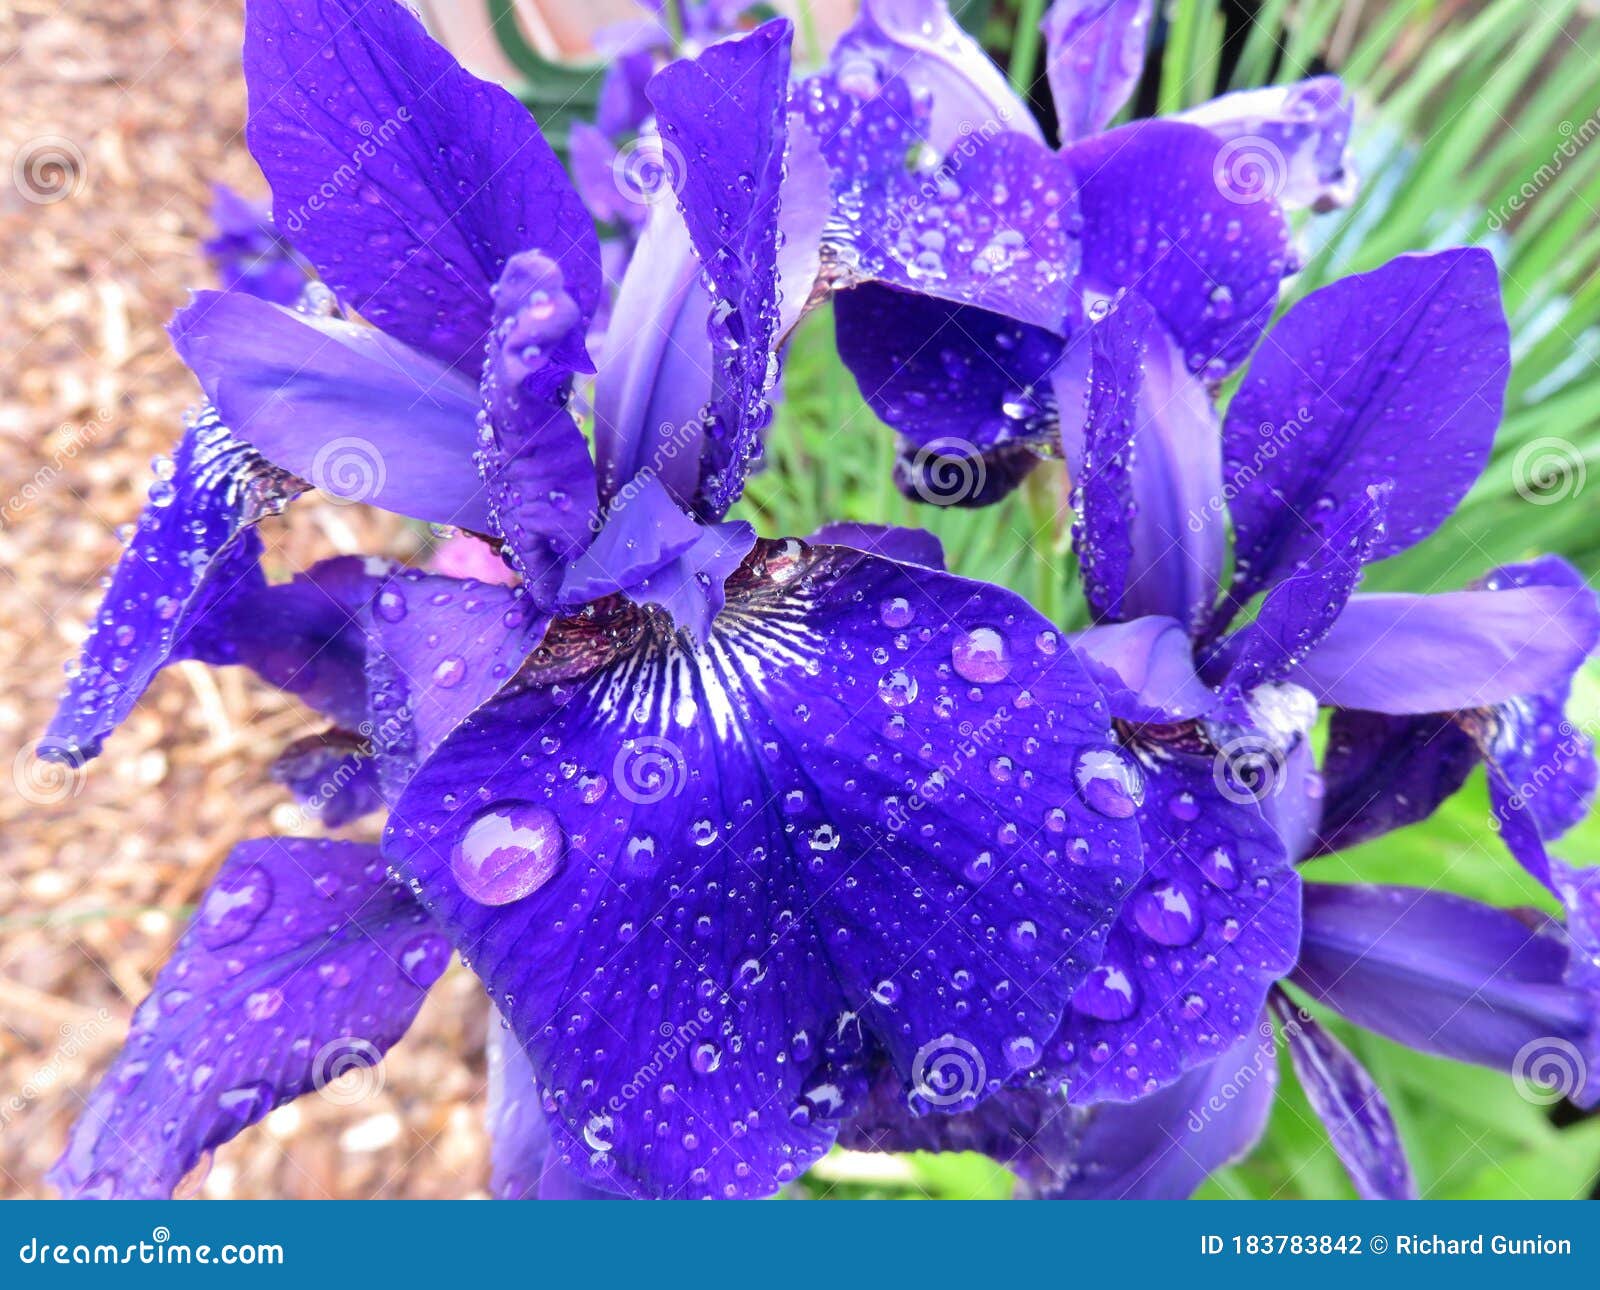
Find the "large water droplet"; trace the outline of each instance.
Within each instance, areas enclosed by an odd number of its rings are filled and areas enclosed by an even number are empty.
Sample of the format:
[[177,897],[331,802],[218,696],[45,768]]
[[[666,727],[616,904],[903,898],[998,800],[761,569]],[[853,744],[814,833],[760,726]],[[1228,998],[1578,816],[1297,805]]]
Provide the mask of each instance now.
[[956,672],[965,680],[983,684],[999,682],[1007,677],[1011,669],[1011,659],[1006,638],[994,628],[980,627],[958,635],[952,645],[952,663]]
[[504,905],[530,895],[551,879],[565,852],[565,842],[558,820],[548,809],[529,803],[499,803],[477,815],[452,850],[450,862],[453,875],[465,894],[484,905]]
[[1090,1016],[1105,1021],[1119,1021],[1130,1017],[1137,1009],[1139,998],[1138,986],[1127,972],[1117,964],[1107,963],[1094,969],[1073,997],[1073,1007]]
[[207,892],[196,919],[200,941],[210,949],[219,949],[238,942],[253,929],[272,902],[274,889],[271,877],[262,866],[251,864],[223,874]]
[[1131,817],[1144,800],[1144,786],[1142,774],[1118,749],[1108,748],[1087,748],[1079,753],[1074,770],[1075,782],[1088,805],[1103,815],[1119,819]]
[[1191,944],[1198,936],[1202,925],[1196,894],[1183,883],[1170,879],[1160,879],[1135,895],[1133,902],[1133,919],[1143,933],[1158,944],[1176,947]]

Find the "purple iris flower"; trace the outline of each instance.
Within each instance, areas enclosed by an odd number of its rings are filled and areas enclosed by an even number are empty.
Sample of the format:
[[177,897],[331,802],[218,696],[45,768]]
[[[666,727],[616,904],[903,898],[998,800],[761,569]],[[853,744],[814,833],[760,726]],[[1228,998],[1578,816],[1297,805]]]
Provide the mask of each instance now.
[[1089,334],[1119,292],[1136,289],[1152,304],[1174,351],[1171,385],[1215,382],[1234,370],[1259,339],[1294,260],[1281,208],[1340,201],[1352,183],[1344,158],[1351,108],[1334,77],[1224,97],[1178,117],[1104,129],[1130,95],[1142,66],[1150,5],[1144,0],[1057,0],[1043,22],[1061,148],[1049,149],[1030,112],[975,41],[961,33],[942,0],[870,1],[809,87],[808,119],[833,170],[837,210],[824,243],[826,280],[840,291],[834,302],[839,351],[876,414],[904,438],[896,478],[906,496],[940,505],[986,505],[1013,489],[1043,456],[1063,455],[1077,473]]
[[203,247],[225,289],[242,291],[282,305],[291,305],[299,300],[308,280],[308,268],[276,230],[267,204],[249,200],[224,184],[215,185],[211,216],[216,232]]
[[[383,1056],[455,949],[482,979],[507,1027],[495,1059],[496,1190],[503,1194],[766,1195],[808,1166],[886,1079],[924,1110],[954,1113],[979,1104],[1041,1059],[1142,868],[1134,779],[1104,773],[1121,759],[1106,702],[1085,664],[1048,622],[1012,593],[948,575],[927,535],[856,525],[774,542],[725,517],[760,454],[792,271],[815,276],[816,246],[780,247],[780,230],[819,217],[787,126],[790,27],[780,20],[661,71],[648,90],[663,135],[687,161],[674,219],[651,222],[621,289],[595,391],[594,450],[571,411],[603,285],[593,224],[535,125],[507,92],[467,75],[394,0],[251,1],[245,49],[251,149],[273,187],[275,212],[326,285],[299,311],[236,292],[200,294],[171,330],[212,402],[159,480],[51,733],[59,756],[91,756],[163,663],[182,656],[250,665],[329,714],[333,730],[279,764],[304,795],[354,758],[363,777],[339,784],[340,819],[381,801],[391,808],[383,847],[292,838],[247,843],[230,856],[139,1015],[128,1046],[92,1097],[53,1176],[68,1194],[165,1195],[205,1153],[288,1099]],[[514,586],[344,557],[276,587],[261,577],[254,527],[311,483],[332,494],[483,535],[518,576]],[[941,1070],[953,1049],[980,1073],[952,1098]]]
[[[1076,535],[1085,591],[1097,624],[1074,638],[1107,689],[1126,753],[1141,775],[1146,869],[1033,1083],[952,1121],[908,1121],[891,1096],[878,1099],[845,1137],[858,1145],[985,1150],[1013,1164],[1033,1193],[1057,1196],[1182,1196],[1255,1143],[1273,1099],[1277,1067],[1273,1021],[1359,1192],[1370,1197],[1415,1194],[1399,1135],[1379,1089],[1348,1051],[1276,982],[1404,1044],[1557,1086],[1585,1106],[1600,1100],[1589,1072],[1600,1053],[1600,881],[1549,856],[1545,846],[1581,818],[1596,788],[1594,750],[1562,715],[1574,673],[1600,640],[1600,606],[1577,572],[1552,557],[1495,571],[1471,589],[1427,595],[1356,593],[1362,566],[1421,541],[1448,516],[1487,461],[1509,371],[1508,341],[1491,257],[1477,249],[1403,258],[1308,295],[1266,337],[1220,422],[1207,403],[1148,389],[1168,372],[1156,311],[1129,293],[1097,331]],[[1507,845],[1563,909],[1563,917],[1491,908],[1441,891],[1300,883],[1288,864],[1367,840],[1432,812],[1481,761]],[[1186,477],[1212,490],[1199,506],[1151,442],[1187,444]],[[1319,704],[1332,709],[1327,752],[1319,772],[1309,738]]]

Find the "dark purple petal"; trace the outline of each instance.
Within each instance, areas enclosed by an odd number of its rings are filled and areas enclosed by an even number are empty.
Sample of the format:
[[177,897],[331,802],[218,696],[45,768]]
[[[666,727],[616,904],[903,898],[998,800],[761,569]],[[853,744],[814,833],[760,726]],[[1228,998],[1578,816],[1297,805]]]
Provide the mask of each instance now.
[[642,223],[650,209],[645,203],[633,200],[618,180],[617,169],[619,151],[613,140],[595,126],[583,121],[572,121],[569,126],[567,144],[572,181],[590,213],[602,223],[626,226]]
[[1479,247],[1425,255],[1405,255],[1368,274],[1349,276],[1311,294],[1291,308],[1260,347],[1224,421],[1224,446],[1231,512],[1236,531],[1234,600],[1239,604],[1281,577],[1318,542],[1312,518],[1373,485],[1393,480],[1386,531],[1372,557],[1393,555],[1427,536],[1450,514],[1487,462],[1509,372],[1508,337],[1492,257]]
[[1270,1036],[1271,1025],[1263,1017],[1232,1047],[1212,1061],[1190,1071],[1165,1088],[1134,1103],[1099,1103],[1085,1114],[1073,1155],[1056,1165],[1053,1178],[1037,1189],[1040,1197],[1050,1199],[1186,1199],[1211,1173],[1243,1158],[1255,1147],[1265,1129],[1278,1086],[1277,1057]]
[[495,695],[517,671],[544,634],[551,617],[537,608],[523,589],[403,569],[388,579],[375,598],[369,620],[367,663],[371,734],[386,798],[393,802],[412,771],[468,716]]
[[586,439],[568,407],[572,373],[592,370],[584,347],[588,316],[568,290],[559,265],[539,252],[525,252],[512,256],[495,288],[493,323],[480,389],[486,416],[476,455],[486,487],[493,530],[506,541],[503,553],[520,572],[531,595],[542,605],[553,602],[566,569],[592,541],[599,508],[597,475]]
[[450,947],[406,889],[388,880],[377,847],[303,839],[263,839],[242,844],[229,855],[135,1019],[121,1054],[85,1106],[49,1179],[68,1196],[165,1198],[202,1156],[288,1100],[352,1071],[376,1064],[408,1028],[423,998],[449,961]]
[[1299,962],[1291,980],[1309,995],[1357,1023],[1415,1049],[1503,1070],[1522,1080],[1534,1073],[1525,1066],[1535,1052],[1568,1053],[1573,1063],[1561,1093],[1588,1102],[1600,1096],[1600,1088],[1586,1093],[1587,1073],[1600,1056],[1600,992],[1572,981],[1572,963],[1580,952],[1556,921],[1496,909],[1448,893],[1407,888],[1311,883],[1304,888],[1304,935]]
[[696,500],[703,435],[702,412],[712,396],[713,353],[706,325],[712,302],[701,282],[701,267],[690,241],[688,230],[677,208],[662,204],[652,211],[621,284],[607,335],[595,392],[595,459],[599,467],[603,497],[611,498],[641,472],[656,477],[681,504],[689,507]]
[[646,94],[646,86],[655,69],[653,51],[647,48],[621,52],[609,62],[599,92],[595,124],[602,133],[613,138],[635,133],[651,114],[651,106]]
[[1075,1102],[1132,1102],[1166,1086],[1191,1069],[1208,1063],[1255,1030],[1270,985],[1293,966],[1299,931],[1299,882],[1278,837],[1255,803],[1223,790],[1210,757],[1151,745],[1136,767],[1125,757],[1105,770],[1142,777],[1143,792],[1137,816],[1146,854],[1146,872],[1107,939],[1105,955],[1073,997],[1071,1013],[1049,1051],[1048,1071],[1065,1077],[1067,1094]]
[[840,36],[830,57],[836,75],[847,81],[864,76],[863,63],[884,79],[900,78],[927,107],[928,117],[923,134],[924,140],[940,154],[946,154],[975,132],[992,132],[998,128],[1021,133],[1042,143],[1042,136],[1032,114],[979,43],[953,18],[946,0],[863,0],[856,22]]
[[1041,25],[1046,44],[1047,72],[1057,116],[1059,139],[1065,144],[1100,132],[1115,115],[1135,89],[1143,67],[1150,15],[1150,0],[1054,0]]
[[340,298],[392,336],[476,377],[491,321],[491,289],[512,254],[535,249],[560,264],[567,288],[586,318],[593,315],[601,294],[600,255],[591,219],[529,113],[507,90],[467,74],[403,4],[386,0],[252,0],[247,13],[244,65],[249,91],[249,148],[273,187],[276,224],[312,262]]
[[200,292],[169,327],[174,344],[225,421],[265,457],[332,496],[367,503],[427,521],[483,531],[489,526],[485,490],[473,464],[479,394],[467,378],[371,327],[293,312],[241,293]]
[[110,580],[100,608],[39,750],[41,755],[77,765],[98,754],[106,736],[127,717],[157,672],[175,658],[185,658],[187,638],[203,632],[218,603],[239,588],[259,586],[259,540],[250,530],[260,519],[279,512],[304,486],[272,466],[226,428],[209,407],[191,419],[171,461],[159,464],[148,502]]
[[559,1199],[619,1200],[617,1194],[584,1185],[552,1157],[549,1122],[542,1105],[533,1068],[507,1024],[496,1014],[492,1016],[487,1041],[488,1099],[487,1121],[491,1147],[491,1194],[498,1200]]
[[1185,371],[1153,310],[1141,297],[1129,293],[1090,333],[1090,390],[1075,540],[1085,576],[1085,594],[1100,621],[1162,614],[1196,629],[1216,600],[1227,535],[1221,509],[1220,446],[1216,418],[1203,384]]
[[331,830],[384,807],[377,761],[367,740],[358,733],[336,729],[297,740],[282,750],[271,766],[271,778],[291,791],[305,817]]
[[844,546],[866,554],[943,571],[946,565],[942,544],[938,536],[921,529],[850,522],[833,522],[820,528],[806,540],[811,544]]
[[1583,584],[1513,583],[1514,570],[1478,589],[1423,595],[1390,593],[1353,596],[1327,636],[1291,675],[1326,704],[1397,714],[1453,711],[1489,707],[1527,696],[1557,693],[1564,699],[1571,678],[1600,639],[1600,612],[1594,592]]
[[1072,145],[1062,152],[1077,177],[1083,222],[1082,284],[1093,316],[1097,301],[1111,302],[1123,291],[1137,292],[1154,307],[1183,357],[1182,368],[1214,380],[1235,368],[1252,349],[1272,313],[1288,260],[1287,230],[1280,210],[1272,200],[1238,200],[1217,179],[1220,150],[1226,146],[1201,128],[1170,121],[1140,121]]
[[1599,774],[1592,737],[1565,715],[1565,689],[1548,694],[1512,700],[1500,706],[1494,713],[1488,755],[1511,792],[1507,803],[1527,812],[1542,838],[1554,840],[1583,820],[1594,801]]
[[1287,209],[1310,207],[1323,212],[1349,203],[1355,195],[1357,180],[1349,159],[1348,144],[1353,119],[1353,99],[1336,76],[1320,76],[1285,86],[1272,86],[1226,94],[1179,114],[1175,119],[1205,127],[1228,145],[1223,169],[1229,184],[1239,192],[1265,192]]
[[962,439],[950,438],[919,446],[900,443],[893,470],[894,485],[908,500],[940,507],[981,508],[994,504],[1013,492],[1041,462],[1032,445],[1025,443],[1006,443],[986,449],[975,449]]
[[278,304],[292,305],[299,299],[309,280],[305,265],[273,228],[269,202],[252,202],[224,184],[213,185],[213,203],[209,214],[217,232],[204,243],[204,249],[225,290],[243,292]]
[[[1099,694],[1051,627],[1011,593],[862,555],[789,543],[763,545],[728,586],[729,607],[701,647],[623,603],[603,604],[556,624],[513,690],[469,720],[416,776],[391,819],[387,851],[436,911],[506,1011],[552,1100],[566,1164],[633,1194],[765,1195],[816,1158],[834,1137],[869,1047],[882,1045],[905,1083],[935,1105],[972,1104],[1008,1075],[1036,1063],[1137,865],[1133,821],[1106,784],[1091,808],[1072,779],[1076,762],[1115,755]],[[953,1093],[935,1060],[944,1049],[969,1057],[977,1076]]]
[[1274,990],[1269,1001],[1288,1044],[1293,1065],[1310,1104],[1327,1129],[1333,1147],[1348,1172],[1358,1194],[1365,1199],[1416,1199],[1416,1187],[1393,1118],[1383,1094],[1353,1055],[1305,1011],[1295,1006],[1281,990]]
[[1216,694],[1195,673],[1191,640],[1182,625],[1171,618],[1147,617],[1123,623],[1104,624],[1073,635],[1070,641],[1105,692],[1113,713],[1119,718],[1141,724],[1175,724],[1208,714],[1217,704]]
[[1382,541],[1391,486],[1372,487],[1343,499],[1336,509],[1313,517],[1310,522],[1320,540],[1268,591],[1255,618],[1224,639],[1202,664],[1202,672],[1246,691],[1283,677],[1314,650],[1335,625],[1376,546]]
[[285,583],[268,585],[260,576],[241,580],[188,634],[183,654],[212,666],[245,665],[268,682],[295,695],[348,730],[363,724],[368,712],[364,671],[367,612],[391,566],[385,562],[347,555],[322,561]]
[[1472,739],[1451,716],[1438,714],[1403,717],[1340,708],[1332,715],[1322,772],[1324,792],[1316,849],[1318,855],[1344,850],[1427,817],[1462,786],[1481,757]]
[[742,492],[745,476],[761,455],[761,435],[772,414],[766,398],[776,375],[773,352],[778,323],[778,265],[779,202],[784,162],[791,25],[775,19],[748,36],[713,45],[695,59],[677,60],[652,78],[649,92],[665,144],[678,148],[683,158],[683,183],[677,194],[691,239],[715,296],[711,313],[713,393],[701,462],[702,476],[696,510],[705,518],[719,521]]
[[878,417],[916,446],[961,443],[974,450],[1012,442],[1045,444],[1058,420],[1050,374],[1063,353],[1063,342],[1055,334],[988,311],[868,283],[834,298],[834,317],[839,355],[859,384],[863,396]]

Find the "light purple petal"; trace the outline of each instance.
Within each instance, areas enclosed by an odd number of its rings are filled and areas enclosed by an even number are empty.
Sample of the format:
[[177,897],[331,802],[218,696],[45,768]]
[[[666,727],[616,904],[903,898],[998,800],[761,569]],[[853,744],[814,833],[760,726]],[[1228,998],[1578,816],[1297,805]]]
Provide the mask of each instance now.
[[1138,760],[1144,789],[1137,817],[1145,847],[1146,871],[1107,939],[1105,956],[1074,995],[1070,1014],[1049,1050],[1049,1072],[1062,1074],[1073,1102],[1135,1102],[1200,1066],[1254,1032],[1270,986],[1293,966],[1299,935],[1299,882],[1277,835],[1254,803],[1221,791],[1211,756],[1151,745]]
[[1227,181],[1240,192],[1267,192],[1286,209],[1310,207],[1322,212],[1346,205],[1354,198],[1357,185],[1348,150],[1354,103],[1337,77],[1321,76],[1285,86],[1273,86],[1229,93],[1178,114],[1175,119],[1204,127],[1227,144]]
[[1151,6],[1148,0],[1054,0],[1041,24],[1046,44],[1047,72],[1056,111],[1060,141],[1070,143],[1103,130],[1132,94],[1143,69]]
[[[1138,863],[1132,820],[1088,806],[1071,777],[1075,758],[1110,750],[1108,716],[1087,676],[1046,622],[1010,593],[852,552],[766,543],[728,586],[729,606],[703,647],[662,631],[650,617],[620,602],[556,624],[513,690],[469,720],[418,774],[391,819],[386,853],[420,889],[505,1009],[551,1098],[566,1164],[633,1195],[763,1195],[797,1174],[832,1142],[869,1049],[882,1045],[906,1086],[950,1106],[975,1103],[1008,1075],[1037,1061]],[[943,1050],[972,1057],[977,1074],[951,1089],[937,1060]]]
[[244,63],[249,92],[248,137],[251,151],[273,187],[275,223],[313,263],[340,299],[394,337],[476,377],[492,315],[491,289],[510,255],[536,249],[560,264],[570,292],[588,318],[601,297],[600,255],[591,219],[528,111],[504,88],[472,77],[396,0],[252,0],[247,12]]
[[483,485],[473,464],[478,396],[475,386],[459,373],[371,327],[294,312],[241,293],[201,292],[170,324],[174,345],[226,422],[266,458],[333,496],[367,503],[419,519],[484,531],[490,522]]
[[1116,717],[1142,724],[1175,724],[1208,714],[1217,704],[1216,693],[1199,678],[1194,667],[1192,642],[1182,625],[1173,619],[1152,616],[1121,623],[1106,623],[1071,636],[1071,642],[1104,690]]
[[773,352],[778,325],[778,265],[779,203],[785,153],[791,25],[775,19],[748,36],[713,45],[697,58],[675,61],[652,78],[649,89],[664,143],[677,148],[683,158],[683,181],[678,196],[692,242],[716,297],[711,314],[713,396],[701,460],[702,475],[696,510],[705,518],[719,521],[742,492],[745,476],[761,456],[761,437],[772,413],[767,398],[776,374]]
[[1353,1055],[1304,1010],[1295,1006],[1280,990],[1272,992],[1271,1006],[1286,1039],[1294,1068],[1311,1105],[1329,1133],[1334,1150],[1346,1168],[1359,1195],[1365,1199],[1416,1199],[1416,1187],[1391,1112],[1381,1091]]
[[1499,1069],[1525,1080],[1533,1073],[1524,1066],[1541,1047],[1555,1054],[1565,1049],[1574,1060],[1562,1092],[1584,1102],[1600,1097],[1600,1088],[1585,1093],[1588,1072],[1600,1054],[1600,992],[1572,983],[1572,962],[1580,952],[1556,921],[1496,909],[1444,892],[1408,888],[1312,883],[1305,885],[1303,945],[1292,981],[1308,994],[1358,1024],[1415,1049]]
[[1199,127],[1168,121],[1140,121],[1069,146],[1062,152],[1077,177],[1083,225],[1082,289],[1093,317],[1125,291],[1137,292],[1153,306],[1176,344],[1185,370],[1215,380],[1239,365],[1254,346],[1273,311],[1288,258],[1288,232],[1280,210],[1272,200],[1236,201],[1217,181],[1220,141]]
[[1509,371],[1508,340],[1492,257],[1479,247],[1399,257],[1374,272],[1346,277],[1311,294],[1291,308],[1263,343],[1224,421],[1225,472],[1236,533],[1234,601],[1239,604],[1280,577],[1318,543],[1311,519],[1374,484],[1393,480],[1386,534],[1373,550],[1374,559],[1400,552],[1435,530],[1470,487],[1488,459]]
[[940,154],[946,154],[975,132],[991,132],[998,127],[1044,141],[1028,106],[1020,100],[999,67],[953,17],[945,0],[863,0],[856,22],[840,36],[830,57],[837,75],[846,80],[863,75],[859,65],[869,63],[883,79],[900,78],[929,109],[923,138]]
[[88,1101],[50,1178],[66,1195],[164,1199],[207,1151],[229,1140],[274,1108],[351,1070],[376,1064],[409,1026],[427,990],[449,962],[450,946],[403,887],[389,880],[376,847],[361,844],[295,839],[262,839],[235,847],[203,898],[193,921],[137,1012],[122,1053]]
[[260,539],[250,530],[263,517],[275,514],[304,489],[303,484],[270,465],[251,446],[235,437],[209,407],[191,419],[171,461],[159,467],[146,505],[118,565],[111,571],[105,594],[80,655],[73,668],[38,754],[76,766],[98,754],[106,736],[127,717],[154,677],[170,660],[187,657],[186,640],[204,635],[219,603],[238,591],[260,586]]

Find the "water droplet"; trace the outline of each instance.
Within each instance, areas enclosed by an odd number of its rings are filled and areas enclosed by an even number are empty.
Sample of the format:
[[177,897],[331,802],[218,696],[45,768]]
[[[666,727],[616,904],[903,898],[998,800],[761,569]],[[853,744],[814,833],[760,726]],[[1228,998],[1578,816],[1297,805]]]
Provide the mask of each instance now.
[[976,683],[994,683],[1006,679],[1011,669],[1011,660],[1006,639],[998,630],[988,627],[979,627],[958,636],[952,646],[952,663],[956,672],[964,679]]
[[1078,755],[1074,771],[1075,781],[1086,802],[1096,811],[1111,818],[1123,819],[1131,817],[1144,800],[1144,784],[1142,774],[1119,749],[1109,748],[1085,748]]
[[1152,940],[1162,945],[1176,947],[1190,944],[1198,937],[1202,925],[1196,894],[1180,881],[1161,878],[1134,896],[1133,918],[1140,930]]
[[530,895],[551,879],[565,852],[565,842],[558,820],[548,809],[529,803],[502,803],[478,814],[452,849],[450,863],[455,880],[469,897],[484,905],[504,905]]
[[236,943],[250,933],[272,902],[274,890],[271,876],[259,865],[249,864],[238,869],[224,872],[207,892],[196,919],[199,938],[208,948],[217,949]]
[[1204,853],[1198,863],[1202,876],[1214,886],[1223,891],[1233,891],[1238,887],[1240,879],[1239,871],[1232,853],[1227,847],[1219,845]]
[[1094,969],[1073,997],[1073,1007],[1094,1018],[1109,1021],[1125,1020],[1136,1011],[1139,1000],[1139,988],[1123,967],[1110,963],[1105,963]]

